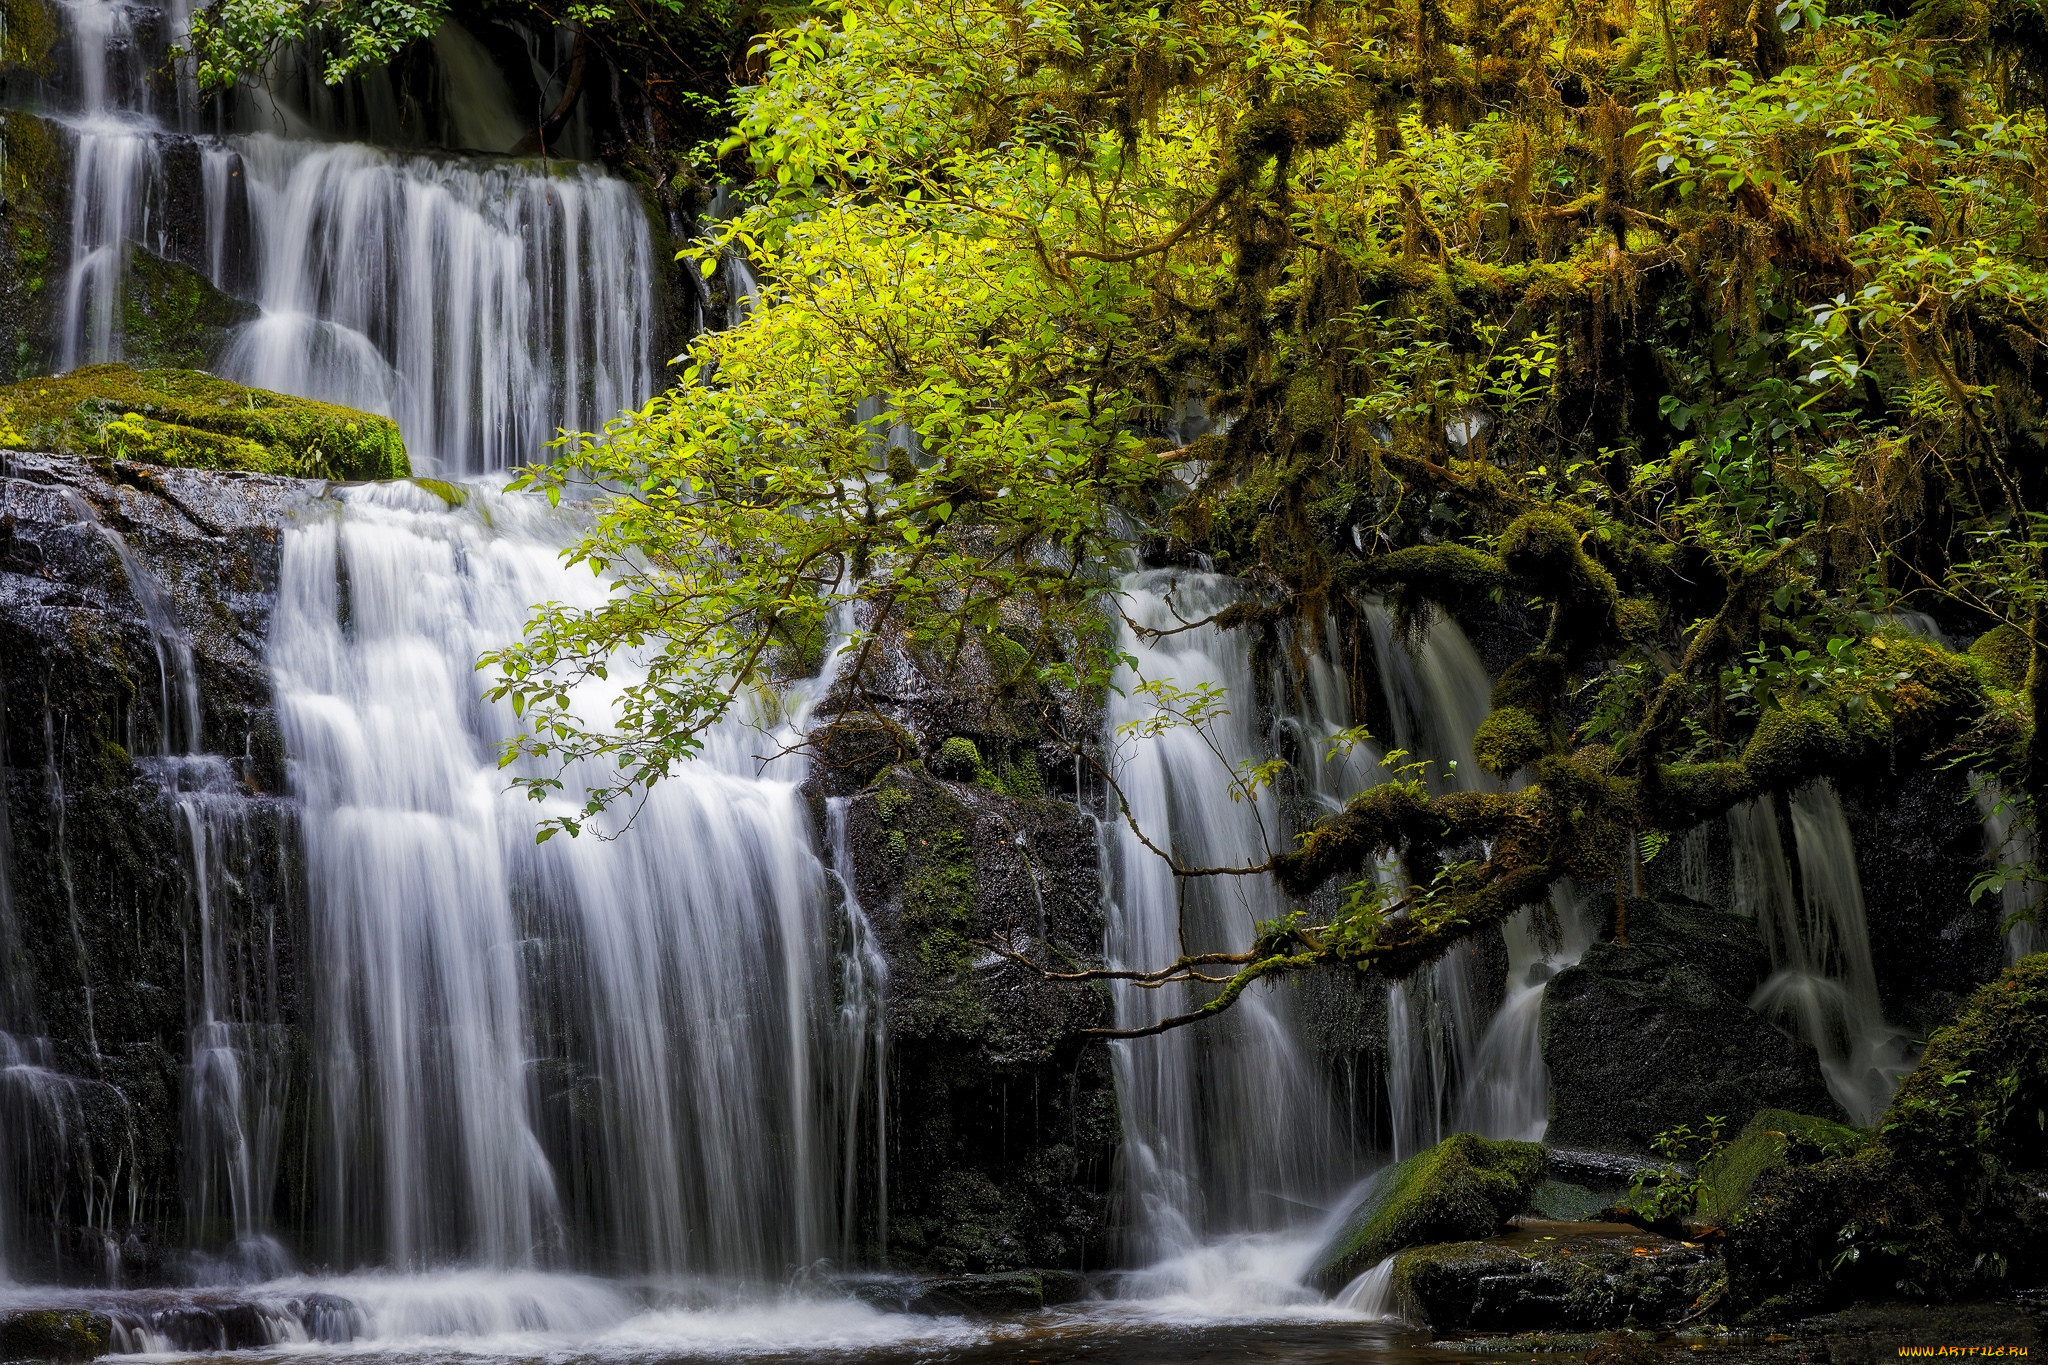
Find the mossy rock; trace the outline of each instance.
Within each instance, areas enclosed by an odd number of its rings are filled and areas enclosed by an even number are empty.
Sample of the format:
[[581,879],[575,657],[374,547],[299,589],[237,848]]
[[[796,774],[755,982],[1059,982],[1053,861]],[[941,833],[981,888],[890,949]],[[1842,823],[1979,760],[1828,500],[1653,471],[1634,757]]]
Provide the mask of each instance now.
[[1332,1293],[1398,1250],[1428,1243],[1461,1241],[1495,1235],[1526,1205],[1548,1167],[1543,1147],[1533,1143],[1484,1139],[1461,1132],[1379,1174],[1336,1237],[1319,1254],[1309,1283]]
[[960,735],[945,740],[928,764],[929,770],[936,776],[952,781],[971,782],[985,775],[987,771],[977,747],[972,740]]
[[112,1334],[112,1323],[104,1314],[75,1310],[46,1309],[12,1312],[0,1317],[0,1359],[77,1362],[94,1359],[107,1353]]
[[1777,1109],[1764,1109],[1753,1116],[1739,1135],[1703,1164],[1698,1174],[1707,1187],[1701,1198],[1696,1217],[1710,1225],[1723,1225],[1746,1204],[1759,1178],[1767,1172],[1855,1152],[1872,1140],[1868,1132],[1828,1119]]
[[2031,666],[2032,646],[2025,634],[2013,626],[2001,624],[1986,632],[1969,646],[1968,655],[1982,661],[1995,685],[2011,689],[2024,685]]
[[255,304],[233,298],[213,286],[202,274],[180,263],[131,246],[124,275],[121,328],[125,356],[138,369],[203,368],[225,349],[230,329],[254,319],[261,311]]
[[1535,717],[1523,709],[1510,706],[1494,710],[1478,728],[1473,738],[1473,754],[1480,767],[1489,773],[1504,780],[1542,755],[1546,743],[1543,727]]
[[[24,70],[46,81],[55,75],[54,55],[63,35],[54,4],[47,0],[0,0],[0,34],[4,34],[4,41],[0,41],[0,73],[11,69]],[[0,189],[11,190],[11,185]]]
[[0,445],[183,467],[244,470],[299,477],[362,480],[407,477],[411,471],[400,432],[390,419],[334,405],[240,386],[197,370],[142,370],[114,363],[0,387]]

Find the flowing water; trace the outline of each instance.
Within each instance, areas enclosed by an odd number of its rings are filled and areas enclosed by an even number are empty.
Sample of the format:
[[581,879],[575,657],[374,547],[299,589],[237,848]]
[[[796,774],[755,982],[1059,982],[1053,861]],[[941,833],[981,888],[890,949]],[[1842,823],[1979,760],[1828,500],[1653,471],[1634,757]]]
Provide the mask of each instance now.
[[1873,1124],[1914,1062],[1909,1039],[1885,1020],[1878,993],[1852,834],[1834,787],[1823,781],[1799,789],[1787,803],[1797,869],[1783,843],[1776,799],[1765,797],[1730,811],[1728,818],[1734,852],[1732,887],[1737,909],[1756,919],[1774,970],[1757,992],[1751,1006],[1779,1020],[1816,1048],[1830,1093],[1854,1124]]
[[[267,660],[290,765],[292,802],[252,801],[237,759],[209,751],[192,643],[165,593],[119,534],[77,510],[118,559],[151,636],[157,729],[129,740],[174,818],[185,868],[190,979],[180,1187],[197,1241],[179,1253],[188,1290],[0,1290],[0,1304],[72,1302],[111,1314],[119,1350],[179,1353],[241,1347],[294,1360],[370,1352],[421,1358],[679,1358],[1412,1361],[1446,1359],[1397,1322],[1385,1263],[1329,1301],[1302,1283],[1362,1173],[1458,1130],[1539,1139],[1548,1115],[1539,1021],[1545,984],[1586,950],[1592,919],[1568,885],[1506,926],[1504,999],[1492,1006],[1476,944],[1385,990],[1384,1127],[1365,1133],[1304,1038],[1296,989],[1253,989],[1217,1024],[1112,1045],[1123,1137],[1118,1178],[1126,1264],[1087,1305],[984,1321],[873,1308],[889,1226],[889,970],[851,878],[844,802],[826,801],[816,832],[788,746],[829,675],[729,725],[621,824],[537,845],[535,806],[507,790],[497,756],[515,718],[484,698],[474,659],[516,637],[533,602],[598,603],[604,583],[559,561],[575,520],[477,481],[444,497],[411,484],[328,490],[285,535]],[[214,286],[257,307],[215,362],[228,378],[392,415],[419,470],[473,476],[536,458],[559,428],[594,428],[648,397],[657,380],[656,245],[638,192],[592,165],[506,158],[525,128],[479,40],[452,23],[431,43],[435,93],[424,105],[382,78],[329,91],[297,53],[203,121],[186,71],[150,76],[190,16],[117,0],[62,0],[73,75],[51,110],[73,142],[73,210],[59,330],[63,366],[121,358],[136,253],[184,254]],[[1154,969],[1187,952],[1240,950],[1288,905],[1265,876],[1176,877],[1148,840],[1191,866],[1254,866],[1289,845],[1294,817],[1250,766],[1290,752],[1307,807],[1328,812],[1390,773],[1381,761],[1401,748],[1435,790],[1496,788],[1470,754],[1491,686],[1474,646],[1448,618],[1407,639],[1381,604],[1360,604],[1391,733],[1330,752],[1358,719],[1334,620],[1299,675],[1257,676],[1248,635],[1196,624],[1235,600],[1237,585],[1210,573],[1154,570],[1122,584],[1124,669],[1105,717],[1122,802],[1102,823],[1110,962]],[[1772,812],[1736,814],[1738,873],[1780,966],[1757,1000],[1813,1038],[1844,1108],[1881,1103],[1904,1058],[1876,1003],[1851,844],[1832,791],[1812,787],[1791,802],[1799,891]],[[4,804],[0,807],[0,1163],[18,1192],[46,1173],[115,1189],[125,1098],[58,1071],[17,965]],[[279,963],[249,950],[302,910],[314,963],[303,1039],[286,1027]],[[274,1195],[292,1162],[305,1180],[318,1274],[294,1268],[272,1223]],[[1196,1007],[1208,988],[1119,983],[1112,992],[1118,1024],[1137,1028]],[[722,271],[727,326],[760,307],[760,283],[737,256]],[[197,167],[197,237],[172,221],[172,166]],[[879,448],[917,440],[876,398],[860,407]],[[53,758],[46,782],[66,888],[65,792]],[[617,681],[579,691],[583,714],[603,715]],[[525,36],[543,77],[565,38]],[[310,1114],[307,1151],[285,1151],[290,1113]],[[91,1218],[117,1271],[116,1209]],[[26,1221],[18,1207],[0,1219],[0,1254]],[[1407,874],[1391,859],[1375,872],[1398,894]],[[559,148],[590,145],[579,118]]]

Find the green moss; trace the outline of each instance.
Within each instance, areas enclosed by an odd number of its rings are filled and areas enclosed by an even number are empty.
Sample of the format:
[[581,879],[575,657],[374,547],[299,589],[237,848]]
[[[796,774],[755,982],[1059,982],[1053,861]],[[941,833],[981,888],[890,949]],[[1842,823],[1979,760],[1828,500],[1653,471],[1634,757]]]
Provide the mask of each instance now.
[[111,1320],[101,1314],[75,1310],[50,1309],[16,1312],[0,1317],[0,1357],[12,1360],[34,1360],[70,1362],[90,1360],[107,1353],[112,1333]]
[[1505,574],[1500,560],[1469,547],[1453,544],[1408,546],[1377,558],[1372,565],[1370,578],[1381,585],[1398,586],[1427,600],[1453,605],[1482,599],[1504,584]]
[[1646,598],[1629,598],[1618,602],[1615,608],[1616,629],[1623,639],[1636,643],[1654,639],[1662,628],[1663,609],[1655,600]]
[[198,272],[140,248],[129,248],[122,303],[122,334],[127,358],[137,369],[203,368],[225,347],[229,329],[256,317],[259,308],[222,293]]
[[96,458],[126,459],[174,466],[248,470],[301,477],[360,479],[405,477],[410,471],[399,429],[389,419],[332,405],[243,387],[194,370],[137,370],[125,365],[104,365],[22,382],[0,390],[0,424],[12,428],[25,446]]
[[1771,789],[1833,772],[1848,756],[1851,742],[1840,720],[1819,704],[1810,703],[1801,707],[1772,710],[1764,715],[1745,750],[1742,761],[1746,776],[1761,789]]
[[1527,711],[1512,706],[1494,710],[1478,728],[1473,738],[1473,754],[1480,768],[1504,780],[1537,759],[1547,746],[1542,724]]
[[1833,1121],[1783,1110],[1760,1110],[1737,1137],[1702,1164],[1699,1174],[1706,1186],[1696,1212],[1703,1223],[1723,1225],[1747,1203],[1760,1177],[1767,1172],[1855,1152],[1871,1141],[1871,1134]]
[[1540,1144],[1489,1140],[1460,1133],[1385,1171],[1340,1233],[1318,1256],[1313,1282],[1331,1292],[1394,1253],[1408,1247],[1496,1235],[1525,1205],[1548,1166]]
[[983,777],[987,774],[980,752],[972,740],[956,735],[944,741],[928,766],[936,776],[952,781],[971,782]]
[[0,52],[0,72],[11,68],[25,70],[42,79],[48,79],[55,75],[53,56],[60,38],[60,28],[51,5],[44,0],[0,0]]
[[2024,684],[2031,666],[2032,650],[2031,643],[2023,632],[2009,625],[2001,624],[1982,635],[1968,647],[1968,655],[1983,662],[1992,681],[2003,688],[2016,689]]
[[1551,510],[1530,511],[1515,519],[1498,539],[1497,553],[1505,569],[1541,595],[1582,604],[1612,604],[1618,592],[1612,574],[1586,556],[1580,542],[1580,532],[1565,516]]
[[1518,708],[1539,717],[1551,717],[1559,704],[1567,679],[1564,656],[1537,650],[1512,663],[1504,670],[1492,690],[1491,703],[1495,709]]

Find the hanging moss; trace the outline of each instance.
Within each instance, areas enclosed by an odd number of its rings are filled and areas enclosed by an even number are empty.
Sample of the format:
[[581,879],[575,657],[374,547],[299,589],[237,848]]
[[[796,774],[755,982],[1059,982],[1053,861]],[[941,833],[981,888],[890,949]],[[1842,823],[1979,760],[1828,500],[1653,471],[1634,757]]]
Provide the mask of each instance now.
[[0,421],[17,433],[23,448],[175,466],[252,471],[295,476],[355,480],[405,477],[411,472],[401,436],[390,419],[329,404],[243,387],[193,370],[138,370],[119,364],[89,367],[0,389]]
[[1520,769],[1536,761],[1546,748],[1546,738],[1542,724],[1531,713],[1516,707],[1495,709],[1478,728],[1473,739],[1474,757],[1482,769],[1504,780]]
[[929,770],[936,776],[953,781],[972,782],[986,775],[987,771],[978,748],[971,739],[955,736],[945,740],[928,764]]

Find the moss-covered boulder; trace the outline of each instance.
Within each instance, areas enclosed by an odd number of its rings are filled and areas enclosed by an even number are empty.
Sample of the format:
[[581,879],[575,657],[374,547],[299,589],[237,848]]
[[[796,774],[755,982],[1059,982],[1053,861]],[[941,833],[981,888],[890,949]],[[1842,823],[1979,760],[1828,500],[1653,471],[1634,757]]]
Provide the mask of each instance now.
[[1861,1150],[1873,1137],[1869,1132],[1831,1120],[1779,1109],[1765,1109],[1753,1116],[1738,1136],[1701,1165],[1699,1175],[1705,1186],[1697,1211],[1697,1218],[1711,1226],[1724,1224],[1741,1209],[1764,1174],[1790,1166],[1804,1165]]
[[1310,1283],[1331,1293],[1399,1250],[1429,1243],[1462,1241],[1494,1235],[1523,1208],[1547,1170],[1543,1147],[1532,1143],[1490,1140],[1459,1133],[1376,1176],[1343,1227],[1318,1256]]
[[1424,1246],[1397,1253],[1393,1270],[1393,1296],[1404,1312],[1438,1332],[1582,1331],[1627,1326],[1660,1327],[1682,1319],[1714,1283],[1716,1270],[1707,1251],[1695,1245],[1609,1225],[1535,1224],[1506,1238]]
[[189,266],[138,247],[129,248],[121,305],[122,354],[138,369],[203,368],[222,355],[232,329],[259,316],[259,306],[219,291],[204,275]]
[[1733,1303],[1767,1317],[1794,1316],[1859,1297],[1962,1298],[2037,1284],[2048,1271],[2048,1048],[2048,953],[2027,958],[1975,994],[1953,1024],[1937,1033],[1887,1109],[1873,1140],[1853,1152],[1810,1164],[1764,1169],[1729,1226],[1725,1251]]
[[0,448],[31,449],[183,467],[252,471],[301,477],[356,480],[406,477],[411,471],[400,432],[390,419],[334,405],[240,386],[193,369],[140,370],[120,364],[87,367],[0,388]]
[[79,1310],[47,1309],[10,1312],[0,1317],[0,1359],[72,1362],[90,1360],[106,1354],[112,1334],[111,1320],[102,1314]]

